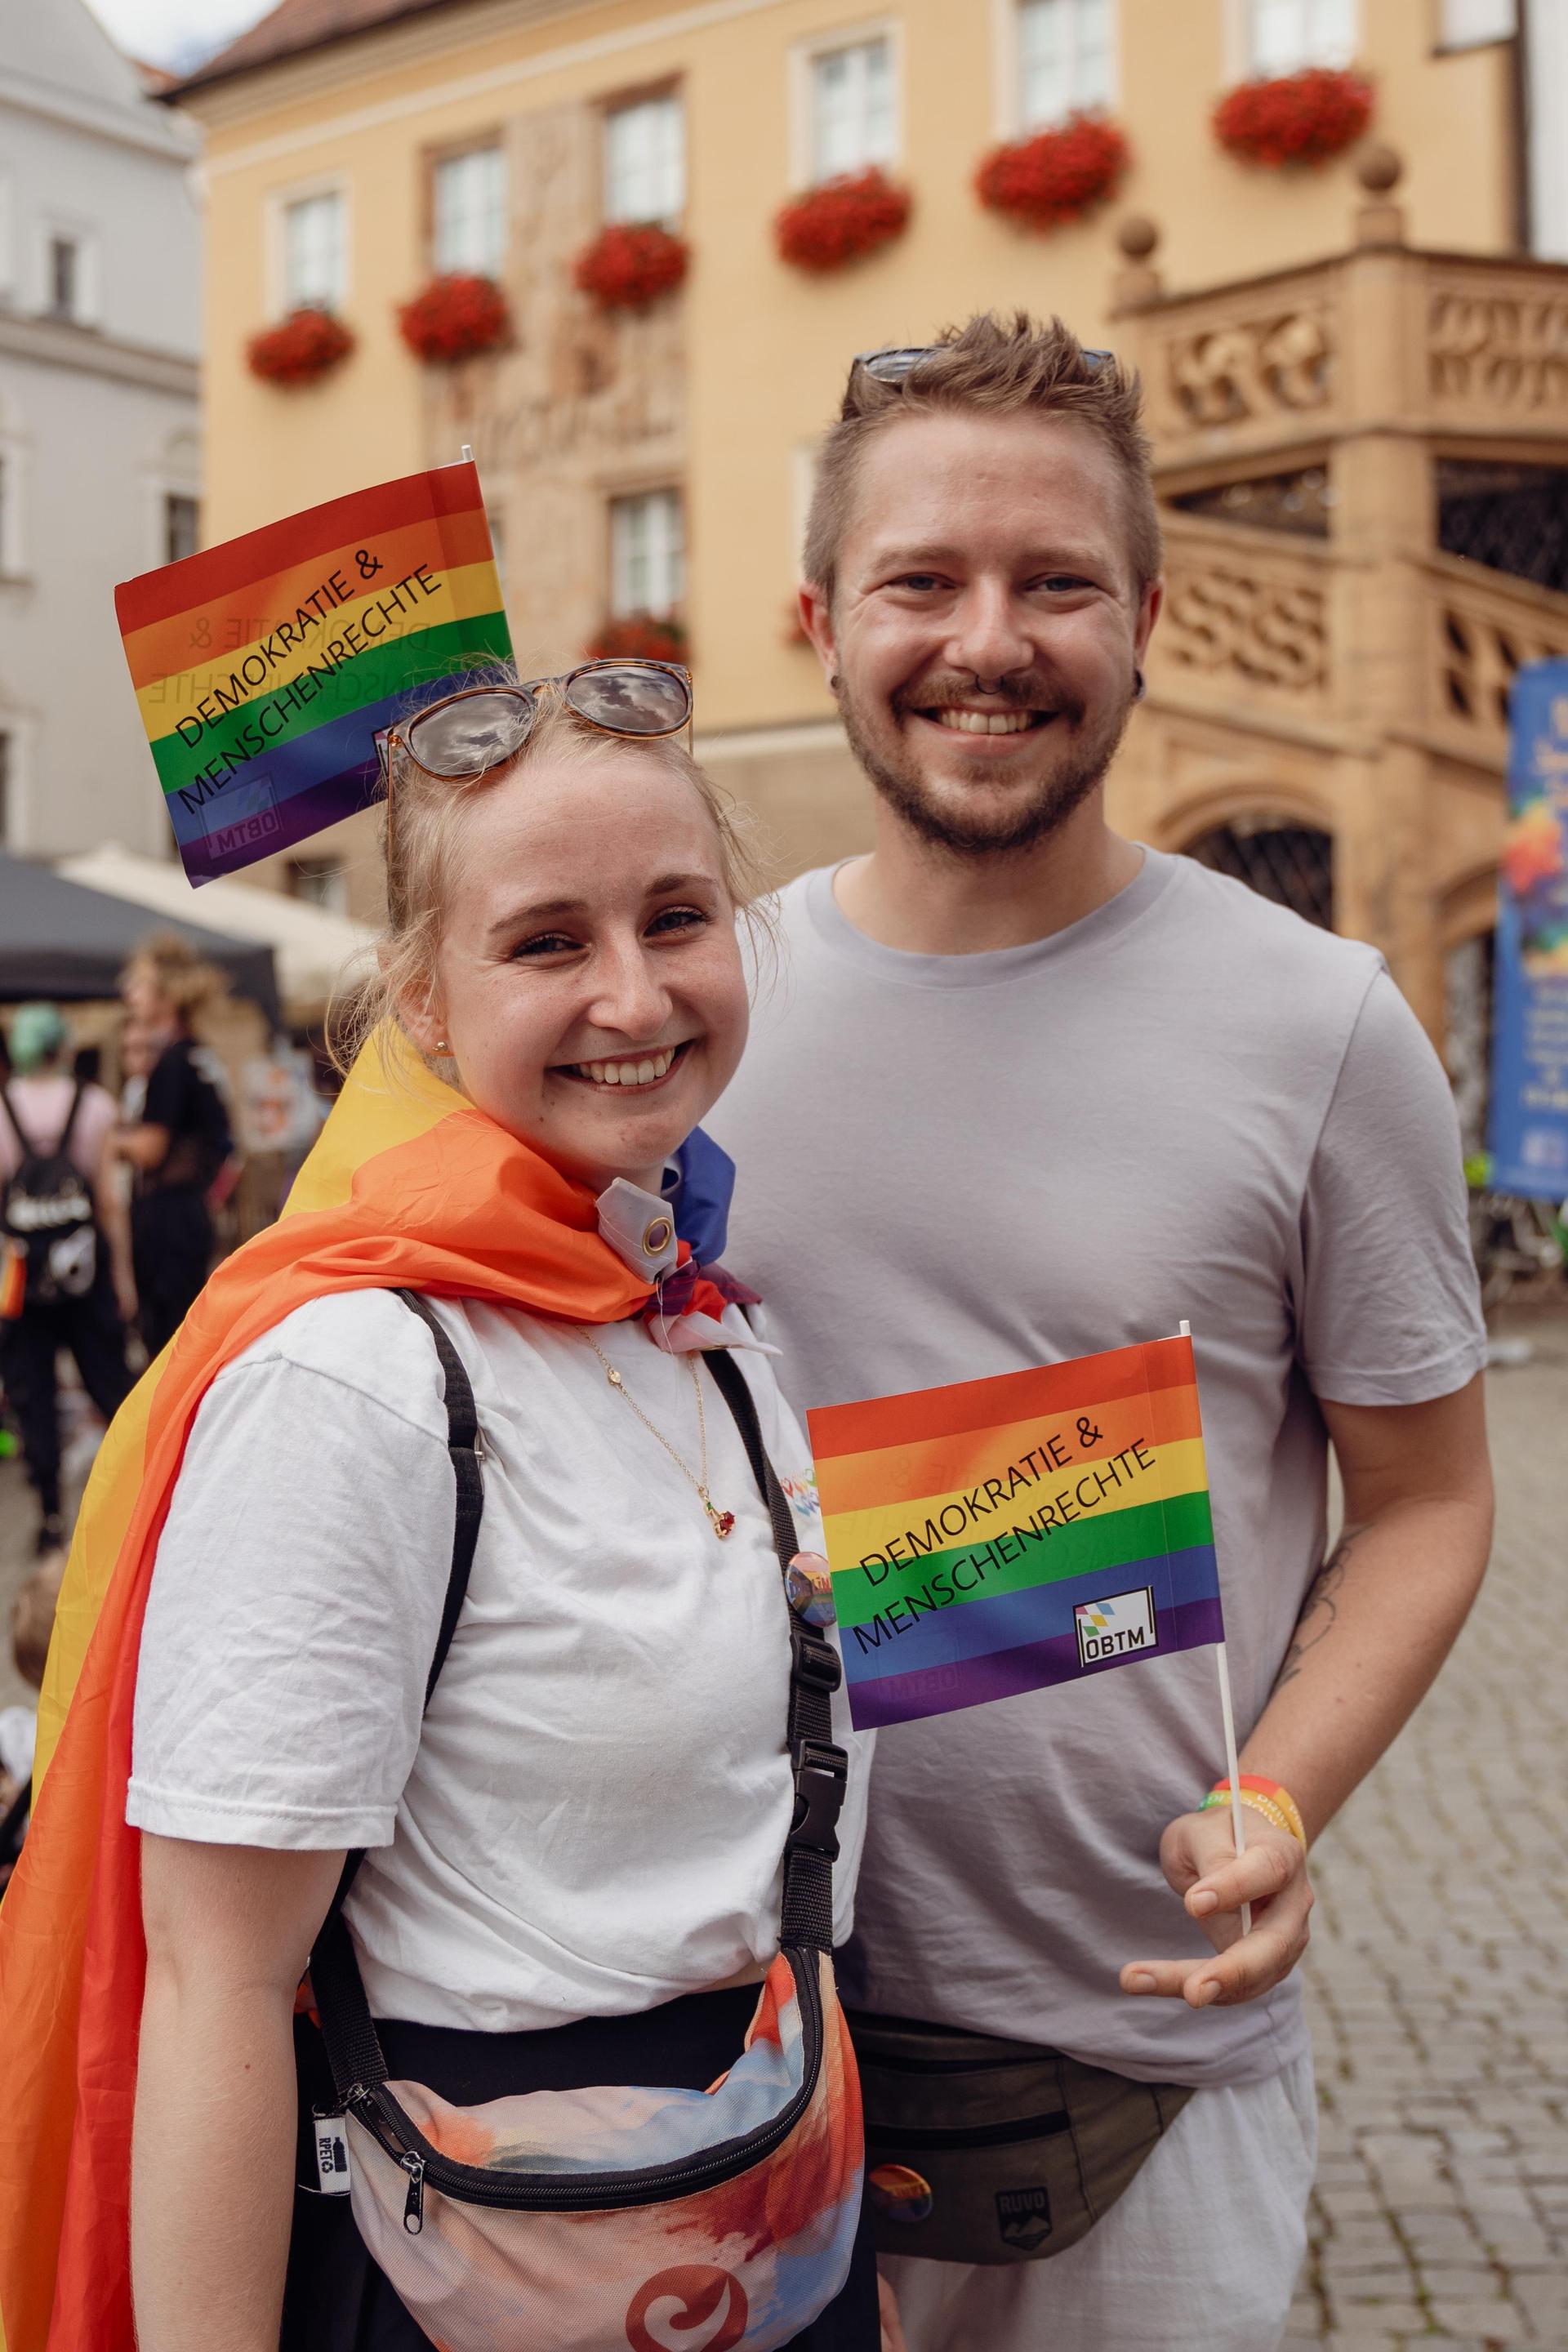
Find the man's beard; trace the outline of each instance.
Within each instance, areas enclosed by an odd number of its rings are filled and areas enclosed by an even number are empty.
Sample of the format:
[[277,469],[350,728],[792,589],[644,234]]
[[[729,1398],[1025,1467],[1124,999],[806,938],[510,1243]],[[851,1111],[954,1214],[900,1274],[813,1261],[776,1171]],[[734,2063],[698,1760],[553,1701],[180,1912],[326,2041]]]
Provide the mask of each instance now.
[[[891,756],[876,744],[852,691],[843,683],[839,696],[840,713],[851,751],[888,805],[923,840],[959,857],[979,857],[1026,851],[1055,832],[1100,784],[1123,736],[1134,702],[1131,694],[1086,730],[1082,708],[1065,709],[1047,729],[1071,723],[1077,738],[1068,757],[1037,780],[1012,784],[1010,803],[999,815],[969,815],[931,789],[905,734]],[[1001,689],[1005,709],[1051,707],[1042,690],[1009,681]],[[971,782],[995,786],[998,781],[991,761],[975,761]],[[952,692],[937,691],[922,706],[931,709],[958,698]],[[903,712],[919,707],[894,699],[890,713],[895,729]]]

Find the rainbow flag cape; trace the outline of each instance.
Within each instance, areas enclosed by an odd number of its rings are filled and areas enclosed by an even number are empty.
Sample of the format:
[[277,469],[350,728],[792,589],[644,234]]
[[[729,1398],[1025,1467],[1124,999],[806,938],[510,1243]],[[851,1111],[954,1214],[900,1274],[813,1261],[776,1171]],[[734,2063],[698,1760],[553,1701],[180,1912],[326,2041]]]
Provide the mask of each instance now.
[[510,643],[476,466],[468,460],[334,499],[119,585],[114,597],[131,676],[186,874],[197,885],[289,847],[369,803],[379,782],[373,734],[399,717],[412,690],[457,690],[475,668],[510,658]]
[[1224,1641],[1220,1598],[1192,1342],[1185,1335],[1042,1368],[807,1413],[853,1720],[860,1729],[935,1715],[1099,1673],[1146,1657]]
[[246,1244],[214,1274],[172,1344],[147,1371],[110,1426],[88,1486],[61,1595],[41,1703],[34,1816],[19,1865],[0,1906],[0,2352],[133,2352],[129,2283],[129,2153],[145,1955],[140,1912],[138,1834],[124,1824],[137,1654],[154,1551],[195,1409],[219,1370],[300,1305],[328,1293],[374,1286],[481,1298],[598,1324],[637,1314],[651,1295],[599,1234],[595,1198],[437,1080],[397,1041],[367,1045],[293,1189],[281,1221]]

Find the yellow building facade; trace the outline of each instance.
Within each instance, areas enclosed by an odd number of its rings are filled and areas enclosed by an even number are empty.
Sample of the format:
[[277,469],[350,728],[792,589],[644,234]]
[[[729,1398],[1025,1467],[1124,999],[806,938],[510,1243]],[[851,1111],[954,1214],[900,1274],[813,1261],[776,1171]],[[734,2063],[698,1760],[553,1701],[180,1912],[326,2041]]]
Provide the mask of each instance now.
[[[1442,957],[1482,910],[1501,813],[1498,711],[1467,731],[1444,685],[1433,562],[1477,578],[1439,582],[1463,630],[1485,606],[1471,667],[1567,638],[1568,595],[1440,551],[1440,494],[1539,498],[1568,457],[1568,270],[1521,258],[1520,60],[1510,0],[289,0],[176,94],[205,130],[207,305],[205,377],[209,542],[326,497],[475,450],[498,539],[518,659],[538,672],[569,664],[616,610],[678,611],[697,677],[700,751],[760,811],[784,872],[859,846],[868,811],[815,663],[789,625],[813,453],[857,350],[915,341],[978,307],[1059,310],[1086,339],[1131,350],[1145,371],[1173,550],[1173,607],[1112,790],[1120,819],[1169,847],[1224,830],[1243,845],[1266,825],[1327,840],[1334,919],[1384,946],[1430,1026],[1442,1029]],[[1217,94],[1251,75],[1352,62],[1373,79],[1376,117],[1361,145],[1319,167],[1262,170],[1221,151],[1209,119]],[[989,148],[1078,110],[1108,113],[1125,131],[1131,163],[1110,199],[1048,235],[1020,228],[980,205],[973,173]],[[781,204],[816,179],[878,164],[912,197],[908,228],[879,252],[811,277],[779,258],[771,225]],[[689,247],[686,282],[641,313],[605,313],[574,284],[574,260],[608,218],[662,218]],[[420,364],[400,340],[396,312],[438,269],[493,274],[514,321],[507,347],[447,366]],[[301,300],[325,302],[353,330],[353,354],[321,383],[282,389],[249,373],[247,341]],[[1465,400],[1431,398],[1433,334],[1474,382]],[[1510,338],[1536,392],[1509,392],[1485,353]]]

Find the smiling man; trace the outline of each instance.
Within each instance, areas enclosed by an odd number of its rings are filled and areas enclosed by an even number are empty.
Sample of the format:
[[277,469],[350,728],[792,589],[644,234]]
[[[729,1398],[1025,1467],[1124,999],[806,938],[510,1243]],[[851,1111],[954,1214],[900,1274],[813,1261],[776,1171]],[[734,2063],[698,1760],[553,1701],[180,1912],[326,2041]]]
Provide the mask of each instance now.
[[[1280,2337],[1303,2248],[1316,2117],[1297,1976],[1311,1899],[1305,1849],[1385,1748],[1435,1675],[1473,1599],[1488,1553],[1490,1500],[1479,1377],[1484,1356],[1452,1108],[1438,1062],[1373,949],[1322,933],[1219,875],[1121,838],[1106,825],[1102,793],[1160,610],[1160,534],[1133,381],[1060,326],[979,317],[933,348],[858,362],[823,455],[808,535],[803,615],[875,796],[875,850],[785,891],[786,977],[761,1005],[747,1061],[709,1124],[741,1164],[731,1255],[767,1297],[801,1403],[847,1401],[1101,1351],[1194,1326],[1248,1807],[1248,1850],[1237,1860],[1224,1804],[1201,1809],[1222,1754],[1212,1654],[1204,1650],[883,1732],[848,1988],[861,2004],[880,2197],[882,2240],[915,2352],[1267,2352]],[[1346,1530],[1326,1558],[1328,1443],[1345,1483]]]

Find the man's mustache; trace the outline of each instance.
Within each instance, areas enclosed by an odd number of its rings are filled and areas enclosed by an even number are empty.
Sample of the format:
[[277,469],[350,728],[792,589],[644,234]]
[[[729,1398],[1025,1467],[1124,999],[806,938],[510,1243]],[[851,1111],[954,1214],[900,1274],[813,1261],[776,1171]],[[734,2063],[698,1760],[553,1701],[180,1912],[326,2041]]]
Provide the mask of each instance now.
[[979,690],[973,673],[940,673],[914,686],[897,688],[890,698],[891,708],[899,716],[952,708],[970,708],[981,703],[991,709],[1035,709],[1064,716],[1075,726],[1082,721],[1088,706],[1038,672],[1012,673]]

